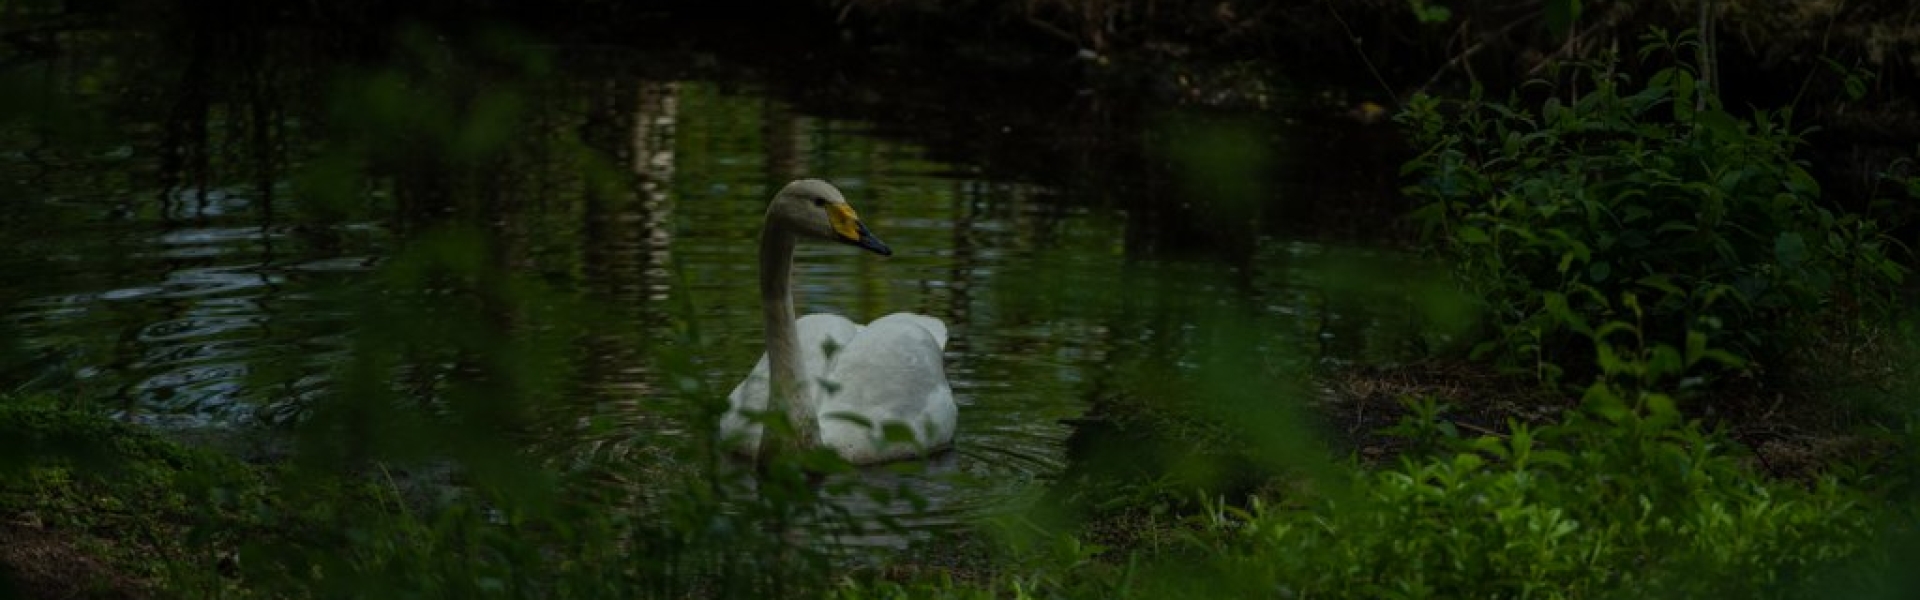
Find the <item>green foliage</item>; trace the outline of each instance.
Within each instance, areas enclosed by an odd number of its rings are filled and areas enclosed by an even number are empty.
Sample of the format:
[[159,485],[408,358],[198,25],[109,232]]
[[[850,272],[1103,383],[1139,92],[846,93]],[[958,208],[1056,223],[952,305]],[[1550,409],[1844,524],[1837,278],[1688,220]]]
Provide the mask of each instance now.
[[1582,11],[1582,5],[1581,0],[1545,0],[1543,7],[1543,21],[1550,33],[1557,38],[1567,38],[1573,34],[1575,24],[1578,20]]
[[1859,102],[1866,96],[1869,83],[1875,78],[1875,73],[1860,65],[1846,66],[1830,58],[1822,57],[1821,62],[1826,66],[1830,73],[1840,80],[1843,93],[1847,100],[1853,102]]
[[[1379,470],[1356,468],[1322,477],[1286,496],[1255,496],[1240,504],[1210,498],[1190,517],[1179,547],[1160,550],[1137,548],[1123,555],[1083,544],[1072,533],[1054,532],[1026,539],[1016,564],[991,585],[1005,595],[1060,597],[1534,598],[1794,598],[1896,594],[1880,576],[1895,557],[1888,543],[1916,531],[1920,515],[1901,507],[1888,488],[1828,475],[1809,482],[1777,481],[1755,472],[1737,443],[1680,415],[1676,391],[1659,386],[1685,365],[1663,357],[1687,355],[1689,350],[1652,343],[1645,352],[1621,353],[1562,421],[1536,426],[1511,421],[1505,434],[1461,437],[1432,399],[1407,399],[1410,412],[1393,430],[1422,448]],[[941,580],[853,584],[841,597],[969,597]],[[1626,323],[1609,323],[1603,330],[1633,332]]]
[[1444,5],[1426,0],[1407,0],[1409,8],[1419,22],[1430,25],[1444,23],[1451,19],[1452,11]]
[[1249,511],[1222,510],[1205,541],[1236,544],[1220,556],[1219,574],[1245,591],[1276,584],[1306,597],[1674,597],[1797,597],[1818,588],[1801,579],[1856,556],[1876,543],[1879,513],[1832,479],[1809,488],[1767,482],[1746,469],[1722,439],[1681,420],[1670,400],[1653,393],[1623,399],[1618,388],[1598,386],[1588,394],[1586,409],[1564,422],[1535,429],[1515,423],[1509,436],[1459,439],[1455,451],[1405,460],[1397,467],[1359,476],[1351,502],[1319,501],[1306,510],[1276,510],[1257,503]]
[[1790,111],[1755,110],[1746,120],[1726,110],[1713,92],[1699,85],[1695,68],[1678,60],[1691,41],[1670,41],[1656,32],[1640,53],[1670,55],[1675,61],[1640,84],[1609,63],[1575,68],[1591,89],[1576,95],[1553,89],[1539,104],[1483,101],[1478,92],[1462,103],[1417,97],[1400,118],[1422,152],[1402,169],[1420,180],[1406,191],[1421,203],[1414,214],[1439,252],[1457,261],[1459,279],[1483,300],[1493,332],[1474,353],[1497,356],[1508,365],[1529,367],[1545,380],[1558,379],[1563,365],[1589,364],[1591,355],[1577,340],[1586,324],[1632,316],[1638,325],[1655,332],[1699,331],[1738,358],[1772,363],[1811,317],[1854,310],[1870,316],[1892,305],[1892,290],[1908,272],[1897,260],[1900,248],[1868,217],[1836,213],[1820,202],[1820,187],[1793,154],[1802,141],[1790,128]]

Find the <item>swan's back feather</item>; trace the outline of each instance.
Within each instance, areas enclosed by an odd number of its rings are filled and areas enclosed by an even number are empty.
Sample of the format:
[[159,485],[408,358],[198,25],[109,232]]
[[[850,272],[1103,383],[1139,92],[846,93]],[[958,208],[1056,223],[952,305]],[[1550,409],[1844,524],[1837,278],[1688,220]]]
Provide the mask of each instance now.
[[[833,359],[822,379],[834,383],[833,390],[815,397],[820,407],[821,442],[854,463],[870,463],[909,457],[950,444],[957,412],[944,368],[943,349],[946,327],[934,318],[906,313],[898,313],[877,319],[860,330],[849,345]],[[890,424],[904,425],[912,433],[914,442],[887,441],[885,428]],[[837,416],[849,414],[859,417],[851,420]]]
[[900,312],[890,314],[874,320],[868,327],[873,327],[896,322],[911,323],[925,330],[932,335],[936,342],[937,346],[944,349],[948,340],[948,333],[946,325],[938,319],[929,316],[912,313]]

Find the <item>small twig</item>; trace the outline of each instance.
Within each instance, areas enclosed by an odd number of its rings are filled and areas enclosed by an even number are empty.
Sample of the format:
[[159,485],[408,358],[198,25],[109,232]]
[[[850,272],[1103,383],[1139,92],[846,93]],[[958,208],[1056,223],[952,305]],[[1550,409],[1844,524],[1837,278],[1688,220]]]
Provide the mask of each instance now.
[[[1469,80],[1477,79],[1473,72],[1472,66],[1469,60],[1485,48],[1487,44],[1485,38],[1475,42],[1460,53],[1441,66],[1418,90],[1424,91],[1436,84],[1445,73],[1454,68],[1459,68],[1468,74]],[[1467,25],[1463,21],[1463,28]]]
[[1760,420],[1765,421],[1770,420],[1784,401],[1784,394],[1776,394],[1776,401],[1761,415]]
[[1760,450],[1762,444],[1755,444],[1744,441],[1741,442],[1755,449],[1751,454],[1761,465],[1766,472],[1771,475],[1777,477],[1781,476],[1782,472],[1777,468],[1768,460],[1766,452]]
[[1336,21],[1341,27],[1349,40],[1354,46],[1363,64],[1380,85],[1383,91],[1395,102],[1396,106],[1400,104],[1399,97],[1367,56],[1360,40],[1334,6],[1331,0],[1322,2]]
[[1453,424],[1458,428],[1466,429],[1483,435],[1506,439],[1509,435],[1475,425],[1458,421],[1453,421]]
[[[1792,101],[1788,104],[1789,108],[1798,108],[1802,98],[1809,88],[1812,80],[1821,68],[1816,64],[1809,71],[1796,92]],[[1839,18],[1839,11],[1836,10],[1830,18],[1823,32],[1820,48],[1820,56],[1828,56],[1828,50],[1833,29]]]
[[[1482,40],[1472,44],[1438,68],[1434,74],[1416,90],[1423,92],[1433,86],[1445,73],[1454,68],[1459,67],[1467,60],[1484,48],[1486,41]],[[1463,19],[1462,24],[1454,37],[1464,42],[1467,37],[1468,27],[1471,23],[1471,19]],[[1467,70],[1471,80],[1472,76],[1469,66]]]
[[[1448,70],[1458,67],[1467,74],[1469,80],[1478,80],[1473,71],[1472,63],[1468,60],[1487,47],[1487,39],[1506,36],[1514,29],[1535,20],[1536,16],[1528,15],[1516,19],[1501,27],[1496,31],[1489,33],[1441,66],[1432,77],[1417,90],[1424,91],[1434,86]],[[1461,31],[1456,37],[1466,39],[1471,20],[1463,20]]]
[[1563,58],[1573,55],[1579,47],[1584,47],[1583,41],[1604,29],[1610,27],[1613,23],[1598,23],[1572,37],[1557,50],[1553,53],[1541,58],[1533,67],[1528,70],[1527,75],[1532,76],[1537,75],[1541,70]]
[[1038,17],[1035,13],[1033,4],[1029,1],[1023,14],[1024,20],[1030,25],[1037,28],[1041,31],[1073,44],[1077,47],[1084,47],[1085,43],[1080,37]]
[[1026,15],[1025,18],[1029,25],[1037,28],[1041,31],[1059,38],[1075,45],[1084,47],[1084,42],[1077,36],[1066,31],[1051,23],[1045,21],[1033,15]]

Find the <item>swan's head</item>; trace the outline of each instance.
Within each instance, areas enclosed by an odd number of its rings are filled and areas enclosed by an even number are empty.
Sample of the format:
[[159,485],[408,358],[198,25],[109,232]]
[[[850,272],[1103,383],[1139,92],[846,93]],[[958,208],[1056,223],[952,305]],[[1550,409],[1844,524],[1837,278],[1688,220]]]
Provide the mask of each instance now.
[[891,249],[872,234],[860,220],[857,214],[835,187],[819,179],[802,179],[790,183],[777,193],[769,207],[767,218],[770,224],[776,224],[802,237],[844,243],[887,256],[892,254]]

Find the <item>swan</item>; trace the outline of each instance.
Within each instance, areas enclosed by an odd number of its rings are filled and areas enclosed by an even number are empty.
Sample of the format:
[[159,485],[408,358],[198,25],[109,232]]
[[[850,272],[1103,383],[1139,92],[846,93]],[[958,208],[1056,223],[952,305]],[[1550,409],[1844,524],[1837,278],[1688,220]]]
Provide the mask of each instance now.
[[[942,362],[948,335],[946,325],[935,317],[903,312],[886,315],[863,326],[835,314],[811,314],[795,319],[790,292],[794,248],[800,241],[834,241],[890,257],[892,250],[869,231],[836,187],[816,178],[791,181],[772,198],[766,213],[759,246],[760,291],[765,327],[765,352],[746,378],[733,389],[718,432],[737,451],[763,460],[780,446],[830,449],[852,464],[870,464],[917,457],[952,444],[958,410]],[[784,416],[795,434],[783,444],[762,445],[762,424],[753,417],[768,412]]]

